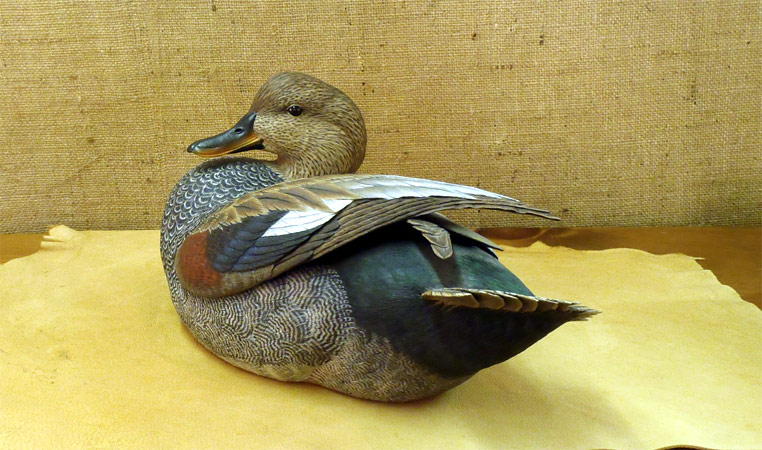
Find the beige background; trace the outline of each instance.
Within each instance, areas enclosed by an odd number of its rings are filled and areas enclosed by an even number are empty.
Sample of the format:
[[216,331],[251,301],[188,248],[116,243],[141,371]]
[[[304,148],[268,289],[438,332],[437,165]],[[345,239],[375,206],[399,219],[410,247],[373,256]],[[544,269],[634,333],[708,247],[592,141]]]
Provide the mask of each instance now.
[[[36,2],[4,1],[0,13],[0,146],[0,232],[37,232],[60,222],[78,228],[158,228],[164,200],[175,181],[198,161],[183,151],[191,141],[227,129],[245,111],[261,81],[284,68],[312,73],[340,87],[358,102],[368,123],[369,149],[363,172],[391,173],[478,185],[560,213],[566,225],[757,225],[762,223],[762,88],[762,4],[757,1],[677,2],[438,1],[418,2],[356,2],[213,1],[181,6],[171,2],[83,2],[49,0]],[[544,222],[484,212],[459,214],[470,226],[537,225]]]

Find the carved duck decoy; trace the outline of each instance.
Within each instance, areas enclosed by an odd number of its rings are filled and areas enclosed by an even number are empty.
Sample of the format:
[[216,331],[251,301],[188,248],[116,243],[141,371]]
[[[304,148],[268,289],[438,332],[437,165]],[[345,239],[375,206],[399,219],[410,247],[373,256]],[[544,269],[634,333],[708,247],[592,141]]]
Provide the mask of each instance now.
[[360,398],[384,401],[408,401],[435,395],[463,382],[480,370],[515,356],[565,322],[585,319],[598,312],[571,302],[536,297],[492,252],[497,246],[476,233],[446,219],[437,211],[462,208],[488,208],[552,218],[547,211],[533,208],[511,198],[472,187],[398,176],[354,174],[365,156],[366,132],[361,112],[347,94],[313,77],[297,73],[281,73],[270,78],[259,90],[249,111],[230,131],[193,143],[187,150],[201,156],[215,156],[259,149],[276,154],[274,161],[236,157],[212,159],[191,170],[177,184],[167,202],[161,233],[162,258],[174,306],[191,333],[212,352],[239,368],[279,380],[310,382]]

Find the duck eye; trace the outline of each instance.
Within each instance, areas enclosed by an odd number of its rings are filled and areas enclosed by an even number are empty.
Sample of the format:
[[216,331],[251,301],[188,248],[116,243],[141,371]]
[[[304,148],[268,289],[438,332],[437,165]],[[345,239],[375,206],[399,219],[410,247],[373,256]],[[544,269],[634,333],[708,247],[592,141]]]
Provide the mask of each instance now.
[[302,114],[303,110],[302,106],[296,105],[292,105],[287,108],[287,112],[293,116],[298,116]]

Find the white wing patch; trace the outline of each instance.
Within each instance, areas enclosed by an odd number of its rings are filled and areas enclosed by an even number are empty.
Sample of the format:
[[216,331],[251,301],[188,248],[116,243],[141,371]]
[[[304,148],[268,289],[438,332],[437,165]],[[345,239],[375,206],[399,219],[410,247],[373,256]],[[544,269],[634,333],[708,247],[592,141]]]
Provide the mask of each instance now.
[[344,208],[351,203],[352,203],[352,199],[322,199],[322,202],[328,207],[335,212],[338,212]]
[[262,236],[280,236],[315,228],[326,223],[336,215],[336,214],[353,201],[349,199],[324,199],[323,203],[334,212],[328,212],[311,209],[304,211],[290,211],[273,224]]
[[261,237],[272,236],[280,236],[298,232],[317,227],[325,223],[335,216],[335,213],[315,210],[310,210],[306,211],[290,211],[271,226]]

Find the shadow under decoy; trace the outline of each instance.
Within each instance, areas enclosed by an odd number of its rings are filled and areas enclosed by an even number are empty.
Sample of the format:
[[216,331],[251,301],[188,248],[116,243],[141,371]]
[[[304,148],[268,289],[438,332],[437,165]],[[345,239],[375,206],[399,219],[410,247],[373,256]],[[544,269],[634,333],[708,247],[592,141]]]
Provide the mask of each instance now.
[[597,446],[626,443],[631,448],[647,448],[640,435],[630,425],[626,417],[601,393],[558,378],[534,376],[526,367],[511,367],[511,361],[482,371],[463,384],[437,397],[414,402],[389,406],[405,413],[414,412],[419,418],[423,416],[443,427],[457,427],[460,435],[482,448],[574,448],[587,443]]

